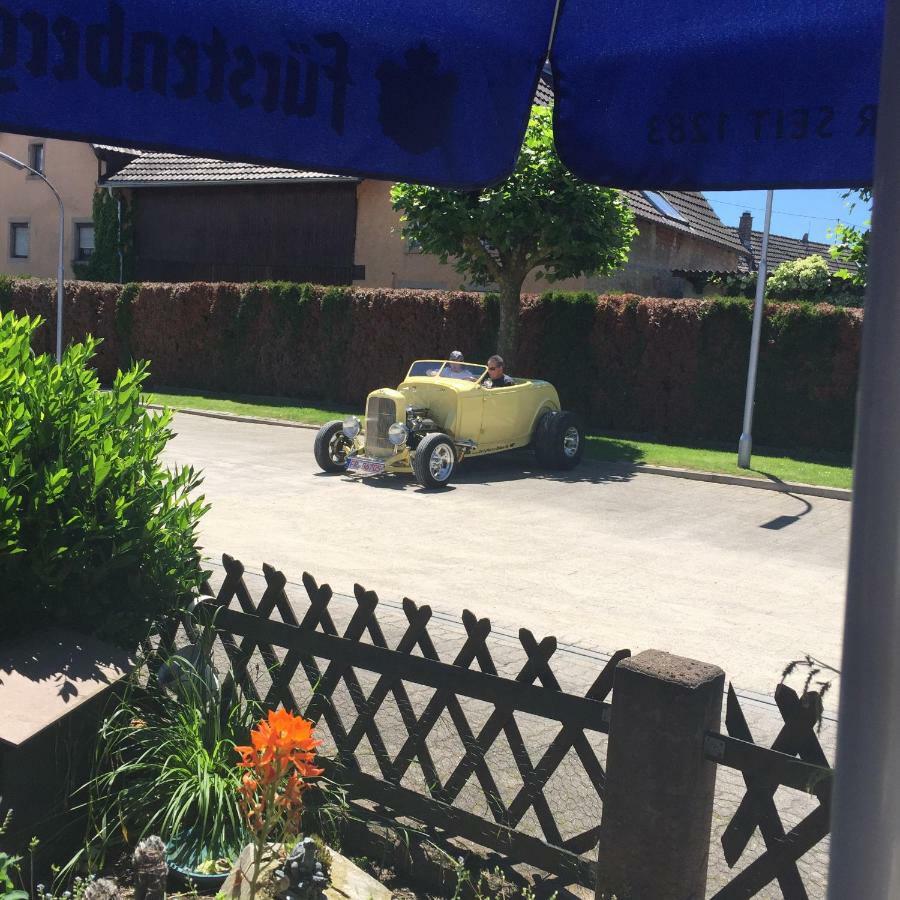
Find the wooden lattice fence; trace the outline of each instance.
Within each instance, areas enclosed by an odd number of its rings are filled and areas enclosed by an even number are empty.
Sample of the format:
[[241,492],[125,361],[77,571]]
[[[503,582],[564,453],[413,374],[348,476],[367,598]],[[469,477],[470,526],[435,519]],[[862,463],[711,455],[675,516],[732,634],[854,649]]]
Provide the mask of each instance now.
[[[348,787],[350,797],[363,798],[450,835],[462,837],[556,876],[560,884],[594,885],[596,850],[606,775],[595,736],[608,734],[611,692],[615,667],[630,651],[619,651],[602,667],[584,697],[563,691],[549,663],[557,648],[556,638],[537,639],[525,628],[518,632],[524,660],[515,678],[500,677],[488,641],[492,625],[467,611],[461,616],[466,639],[452,661],[442,661],[429,632],[432,609],[404,599],[405,631],[391,647],[379,622],[377,594],[355,586],[356,607],[341,634],[330,612],[331,589],[304,573],[305,599],[288,598],[285,575],[269,566],[264,566],[265,590],[257,603],[250,594],[241,562],[224,556],[225,578],[216,595],[204,597],[184,626],[196,640],[198,612],[209,615],[232,676],[249,697],[271,707],[281,706],[312,719],[328,732],[335,755],[326,764],[327,774]],[[592,811],[592,822],[575,833],[548,785],[564,762],[578,768],[580,803]],[[554,733],[535,745],[521,719],[539,720]],[[440,720],[454,731],[461,752],[448,758],[448,737],[435,729]],[[472,790],[478,793],[489,816],[473,811]],[[497,751],[501,749],[510,759],[507,767],[498,769]],[[387,698],[391,698],[399,715],[385,715]],[[266,678],[254,673],[253,660],[261,660]],[[165,645],[175,646],[175,630],[163,636]],[[512,789],[510,771],[518,776]],[[527,816],[534,827],[522,827]]]
[[[733,900],[755,896],[776,880],[785,900],[807,900],[809,893],[796,863],[829,834],[830,808],[833,774],[819,741],[817,727],[822,711],[821,693],[806,691],[802,697],[783,683],[775,691],[775,701],[784,723],[771,748],[755,744],[734,687],[729,684],[725,722],[728,734],[707,734],[705,742],[706,757],[717,764],[741,771],[747,791],[721,838],[723,854],[729,867],[735,867],[744,854],[756,829],[761,833],[766,849],[710,899],[715,900]],[[784,826],[774,797],[780,786],[812,795],[818,800],[818,806],[787,832]]]
[[[281,706],[314,720],[327,745],[326,772],[355,799],[371,801],[398,817],[413,819],[446,836],[459,836],[553,875],[549,884],[596,885],[596,851],[606,787],[605,754],[615,668],[630,652],[623,649],[598,666],[585,695],[564,691],[550,664],[558,645],[554,637],[538,640],[525,628],[518,632],[521,663],[514,677],[501,677],[489,642],[491,622],[462,612],[463,640],[452,659],[442,660],[431,632],[441,628],[430,607],[405,599],[389,630],[377,594],[355,585],[352,609],[342,630],[335,621],[332,590],[304,573],[305,596],[289,598],[284,574],[264,565],[265,591],[254,601],[240,562],[224,556],[225,577],[215,595],[209,587],[191,613],[163,634],[164,649],[174,649],[179,627],[196,643],[202,621],[214,637],[213,650],[217,662],[250,698],[270,708]],[[785,900],[805,900],[810,896],[797,862],[828,836],[833,774],[817,737],[822,695],[779,686],[774,696],[783,724],[771,747],[756,744],[733,686],[728,687],[724,734],[707,731],[702,747],[706,759],[741,773],[746,789],[721,839],[724,862],[732,869],[752,852],[757,830],[766,848],[724,886],[709,894],[711,900],[754,897],[776,882]],[[819,805],[794,826],[786,829],[775,793],[782,787],[814,796]]]

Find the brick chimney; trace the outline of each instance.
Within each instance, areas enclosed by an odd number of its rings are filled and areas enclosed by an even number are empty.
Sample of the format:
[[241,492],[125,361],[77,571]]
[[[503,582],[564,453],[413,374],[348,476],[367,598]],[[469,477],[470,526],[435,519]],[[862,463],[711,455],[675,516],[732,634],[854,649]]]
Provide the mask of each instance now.
[[738,227],[738,233],[740,241],[747,249],[751,249],[752,221],[752,214],[748,211],[744,211],[741,215]]

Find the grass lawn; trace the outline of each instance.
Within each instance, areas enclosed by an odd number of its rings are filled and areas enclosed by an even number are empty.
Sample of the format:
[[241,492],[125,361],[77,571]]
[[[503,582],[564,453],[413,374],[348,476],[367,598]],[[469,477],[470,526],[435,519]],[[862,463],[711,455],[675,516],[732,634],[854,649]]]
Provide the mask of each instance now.
[[845,459],[836,454],[792,453],[765,450],[759,455],[753,454],[749,471],[737,466],[737,438],[733,451],[698,446],[689,447],[589,434],[586,455],[590,458],[611,462],[631,462],[761,478],[772,478],[777,480],[849,489],[852,485],[852,470],[849,464],[849,454]]
[[341,418],[357,410],[341,409],[325,409],[314,407],[297,406],[294,399],[271,397],[261,397],[249,395],[222,395],[206,392],[199,394],[178,394],[160,391],[148,393],[145,397],[146,402],[175,408],[193,409],[259,417],[281,419],[300,423],[320,425],[337,418]]
[[[849,455],[795,452],[791,453],[765,450],[752,458],[752,470],[742,470],[737,465],[737,437],[734,449],[726,450],[700,446],[690,447],[590,434],[585,452],[588,458],[610,462],[656,465],[843,488],[850,488],[852,483]],[[302,423],[319,425],[357,410],[297,406],[294,399],[237,395],[219,395],[206,392],[199,394],[178,394],[160,391],[145,395],[147,402],[171,407],[204,410],[287,420]]]

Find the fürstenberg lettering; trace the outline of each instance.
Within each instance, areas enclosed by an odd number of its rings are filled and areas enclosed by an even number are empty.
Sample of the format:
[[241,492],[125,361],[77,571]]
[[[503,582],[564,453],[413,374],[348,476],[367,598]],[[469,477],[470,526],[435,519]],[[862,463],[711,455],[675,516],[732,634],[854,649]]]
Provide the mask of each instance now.
[[85,23],[65,14],[51,19],[33,9],[17,14],[0,4],[0,94],[18,92],[22,78],[54,78],[60,82],[89,78],[105,89],[127,88],[133,92],[150,91],[184,100],[201,97],[210,103],[221,103],[227,98],[242,110],[258,104],[265,112],[305,118],[315,115],[320,101],[320,75],[330,82],[330,125],[336,133],[343,134],[347,87],[350,83],[347,42],[336,32],[316,33],[306,41],[291,38],[281,53],[254,49],[245,44],[231,47],[223,34],[214,26],[205,41],[186,35],[175,36],[149,30],[128,32],[123,6],[110,1],[106,22]]

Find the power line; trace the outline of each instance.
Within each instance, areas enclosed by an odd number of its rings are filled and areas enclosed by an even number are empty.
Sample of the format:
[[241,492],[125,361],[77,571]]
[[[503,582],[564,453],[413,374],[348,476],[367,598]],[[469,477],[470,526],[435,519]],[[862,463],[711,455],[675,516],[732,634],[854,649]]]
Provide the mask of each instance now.
[[[795,217],[820,220],[825,221],[841,222],[843,218],[837,217],[822,217],[803,213],[785,212],[773,209],[773,215],[785,215]],[[764,208],[760,207],[755,207],[744,204],[706,198],[712,204],[718,204],[727,205],[744,209],[749,211],[764,212]]]

